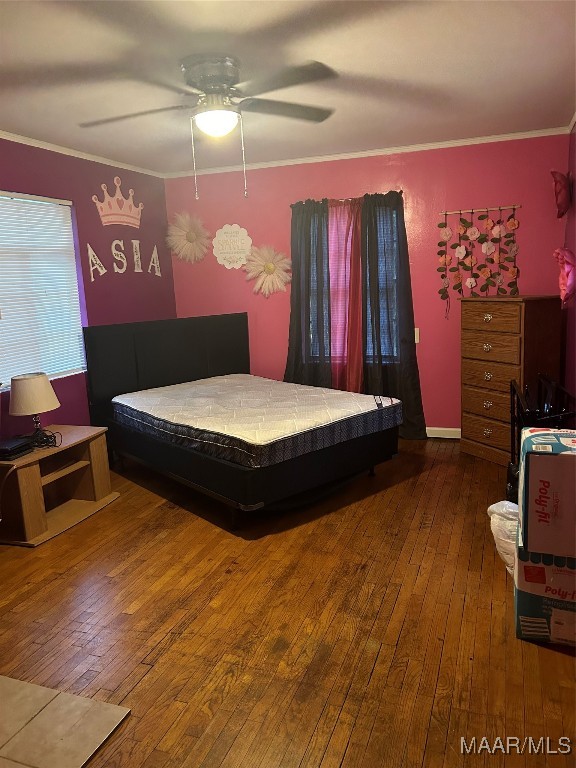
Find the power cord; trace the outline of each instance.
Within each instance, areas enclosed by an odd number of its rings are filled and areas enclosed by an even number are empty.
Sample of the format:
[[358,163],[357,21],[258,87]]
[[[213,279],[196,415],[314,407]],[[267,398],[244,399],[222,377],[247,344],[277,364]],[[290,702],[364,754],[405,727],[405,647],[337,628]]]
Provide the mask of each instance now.
[[41,429],[32,435],[34,448],[47,448],[60,446],[62,442],[62,435],[58,432],[54,432],[45,429]]

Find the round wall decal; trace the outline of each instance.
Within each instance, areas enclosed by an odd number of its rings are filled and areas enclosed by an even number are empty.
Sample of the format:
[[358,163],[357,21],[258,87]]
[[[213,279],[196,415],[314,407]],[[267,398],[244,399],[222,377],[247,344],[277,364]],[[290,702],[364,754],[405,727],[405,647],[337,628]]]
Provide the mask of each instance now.
[[245,229],[236,224],[227,224],[217,231],[213,241],[213,251],[218,263],[224,266],[228,269],[237,269],[243,266],[246,262],[252,246],[252,240]]

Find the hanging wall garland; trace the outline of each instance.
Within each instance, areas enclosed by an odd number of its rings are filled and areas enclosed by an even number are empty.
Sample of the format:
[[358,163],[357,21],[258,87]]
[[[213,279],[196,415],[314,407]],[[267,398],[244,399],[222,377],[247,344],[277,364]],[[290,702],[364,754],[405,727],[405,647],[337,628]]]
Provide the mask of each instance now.
[[[518,296],[518,280],[519,270],[516,263],[518,248],[515,235],[520,223],[515,214],[520,205],[474,210],[443,212],[438,227],[440,232],[437,252],[439,263],[437,270],[443,283],[437,293],[446,303],[446,318],[450,310],[450,288],[462,296]],[[512,211],[507,217],[502,213],[506,211]],[[488,214],[496,211],[494,219]]]

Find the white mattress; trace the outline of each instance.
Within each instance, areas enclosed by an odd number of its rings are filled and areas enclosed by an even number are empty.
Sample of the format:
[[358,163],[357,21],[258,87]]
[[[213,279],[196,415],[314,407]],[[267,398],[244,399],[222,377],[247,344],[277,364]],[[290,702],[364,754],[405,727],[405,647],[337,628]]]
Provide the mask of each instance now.
[[242,374],[234,374],[116,396],[112,402],[115,422],[122,427],[189,449],[252,468],[271,465],[308,453],[398,426],[402,419],[402,405],[398,400],[288,383]]
[[263,445],[312,429],[376,410],[379,402],[386,407],[400,402],[393,398],[375,398],[374,396],[288,383],[244,374],[233,374],[120,395],[111,402],[121,404],[164,421],[230,436],[257,445]]

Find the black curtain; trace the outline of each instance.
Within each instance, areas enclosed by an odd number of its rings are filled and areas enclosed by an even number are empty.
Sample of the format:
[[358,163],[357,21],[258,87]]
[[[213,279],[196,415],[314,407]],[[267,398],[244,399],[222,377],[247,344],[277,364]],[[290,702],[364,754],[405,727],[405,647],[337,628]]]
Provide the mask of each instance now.
[[330,285],[328,255],[328,200],[319,201],[309,200],[292,205],[291,243],[292,267],[291,312],[290,316],[288,357],[284,381],[331,388],[330,331]]
[[[362,209],[363,388],[365,393],[396,397],[403,402],[403,424],[400,428],[400,436],[407,439],[422,439],[426,436],[414,335],[414,319],[407,243],[402,194],[398,192],[364,195]],[[296,383],[332,387],[330,352],[330,286],[328,240],[328,200],[319,201],[308,200],[292,205],[291,255],[292,259],[291,307],[288,356],[284,380]]]
[[414,333],[414,321],[408,249],[404,218],[403,198],[400,192],[391,191],[386,194],[364,195],[362,210],[363,331],[364,365],[364,392],[371,394],[378,394],[396,397],[403,402],[403,423],[399,434],[406,439],[424,439],[426,435]]

